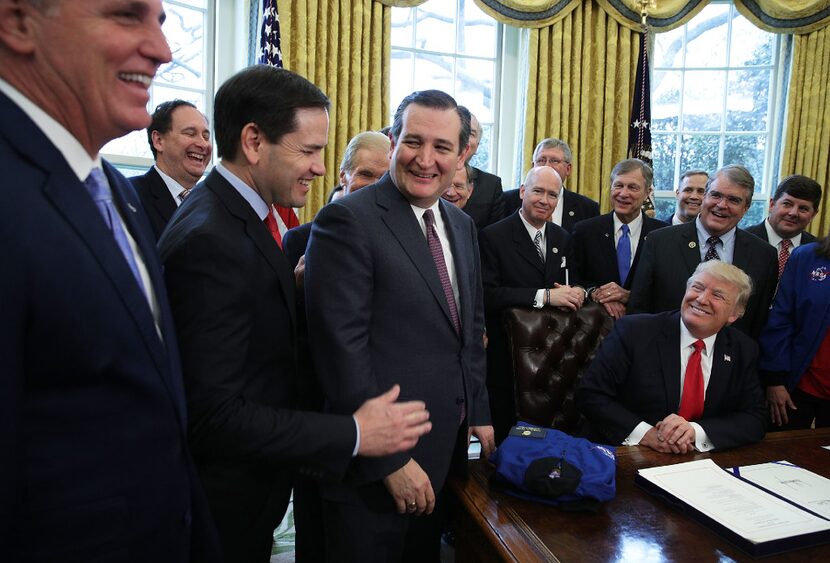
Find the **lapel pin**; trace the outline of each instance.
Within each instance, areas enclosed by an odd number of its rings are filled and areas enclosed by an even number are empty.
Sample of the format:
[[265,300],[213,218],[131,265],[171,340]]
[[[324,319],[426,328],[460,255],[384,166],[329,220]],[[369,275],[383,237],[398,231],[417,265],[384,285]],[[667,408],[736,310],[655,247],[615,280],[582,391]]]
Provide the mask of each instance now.
[[688,243],[688,247],[691,249],[697,248],[695,247],[697,246],[696,243],[694,241],[692,241]]
[[610,237],[609,233],[604,233],[604,235],[607,239],[608,238]]
[[731,357],[730,355],[724,354],[724,361],[727,362],[731,362]]
[[552,250],[551,248],[552,253],[557,254],[558,252],[558,248],[556,247],[552,247]]
[[129,202],[127,202],[127,205],[132,212],[135,213],[137,212],[137,209]]
[[573,217],[574,215],[574,210],[573,212],[572,210],[568,212],[569,216]]

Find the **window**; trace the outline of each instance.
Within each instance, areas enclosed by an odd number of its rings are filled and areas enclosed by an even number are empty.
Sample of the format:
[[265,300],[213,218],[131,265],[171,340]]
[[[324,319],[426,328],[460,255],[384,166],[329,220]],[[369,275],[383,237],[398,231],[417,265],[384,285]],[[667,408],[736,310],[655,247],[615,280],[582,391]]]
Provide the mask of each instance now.
[[440,89],[450,94],[461,104],[469,108],[482,125],[482,137],[478,151],[472,161],[473,165],[491,171],[496,163],[494,140],[497,135],[501,40],[502,26],[483,12],[470,0],[458,0],[452,3],[445,0],[430,0],[415,8],[392,8],[391,97],[391,110],[393,114],[402,99],[413,91],[427,89]]
[[[159,103],[177,98],[184,99],[193,103],[206,115],[210,115],[213,88],[212,73],[213,60],[211,56],[213,40],[209,25],[210,11],[209,0],[177,0],[163,2],[166,18],[163,29],[173,55],[172,61],[159,69],[150,92],[148,111],[152,112]],[[132,132],[105,145],[102,150],[106,157],[128,176],[142,173],[152,164],[152,157],[145,130]]]
[[652,136],[654,151],[655,188],[658,192],[658,216],[668,215],[674,208],[674,189],[681,174],[688,169],[704,169],[711,173],[726,164],[744,164],[756,180],[756,201],[744,219],[743,224],[757,223],[763,216],[780,150],[778,139],[780,124],[776,107],[781,103],[778,56],[780,37],[759,29],[737,12],[731,2],[713,2],[683,27],[655,35],[652,77]]

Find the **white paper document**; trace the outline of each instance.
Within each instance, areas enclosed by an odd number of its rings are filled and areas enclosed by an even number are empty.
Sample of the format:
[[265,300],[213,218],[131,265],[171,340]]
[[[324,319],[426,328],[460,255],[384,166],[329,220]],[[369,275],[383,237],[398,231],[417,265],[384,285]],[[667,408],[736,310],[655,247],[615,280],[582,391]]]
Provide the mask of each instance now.
[[830,529],[830,521],[815,516],[738,479],[718,466],[710,459],[638,470],[640,475],[683,502],[744,538],[754,543],[761,543]]
[[741,477],[767,489],[826,518],[830,519],[830,480],[786,461],[778,461],[755,465],[739,467],[738,470]]

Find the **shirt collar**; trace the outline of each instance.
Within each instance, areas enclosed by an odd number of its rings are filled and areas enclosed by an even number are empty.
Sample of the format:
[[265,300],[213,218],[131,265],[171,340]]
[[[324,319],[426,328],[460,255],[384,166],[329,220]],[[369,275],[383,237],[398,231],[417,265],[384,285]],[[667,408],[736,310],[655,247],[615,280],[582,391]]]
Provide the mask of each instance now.
[[[683,350],[691,346],[698,339],[689,332],[683,321],[681,313],[680,320],[680,349]],[[713,349],[718,333],[716,333],[706,338],[702,339],[704,343],[705,347],[703,351],[708,357],[711,357]]]
[[[768,238],[769,243],[774,247],[779,248],[779,244],[784,239],[778,235],[772,227],[769,222],[769,218],[764,220],[764,226],[766,230]],[[789,239],[791,241],[793,249],[798,247],[801,243],[802,233],[799,234]]]
[[[704,245],[710,236],[712,236],[704,227],[700,219],[700,215],[699,214],[695,221],[698,238],[701,245]],[[738,227],[733,227],[731,230],[717,237],[721,240],[722,248],[726,248],[734,240],[737,228]]]
[[251,206],[260,220],[264,220],[269,212],[269,206],[255,190],[249,186],[242,180],[225,167],[220,162],[215,165],[215,170],[226,179]]
[[162,179],[174,200],[178,203],[179,197],[182,193],[186,191],[184,187],[182,186],[174,179],[161,170],[158,166],[154,164],[155,169]]
[[[627,224],[629,228],[629,236],[630,238],[639,240],[640,233],[642,228],[643,220],[643,213],[641,211],[636,218]],[[612,216],[614,224],[614,233],[616,234],[621,228],[624,223],[619,218],[612,210]]]
[[52,143],[62,155],[79,180],[83,182],[89,175],[93,167],[102,167],[100,155],[90,156],[78,140],[60,123],[9,83],[0,78],[0,91],[11,99],[35,124]]
[[524,217],[522,208],[519,211],[519,216],[524,226],[528,233],[529,237],[533,240],[535,238],[537,231],[541,231],[543,238],[545,235],[545,231],[547,224],[543,225],[541,229],[538,229],[527,221]]

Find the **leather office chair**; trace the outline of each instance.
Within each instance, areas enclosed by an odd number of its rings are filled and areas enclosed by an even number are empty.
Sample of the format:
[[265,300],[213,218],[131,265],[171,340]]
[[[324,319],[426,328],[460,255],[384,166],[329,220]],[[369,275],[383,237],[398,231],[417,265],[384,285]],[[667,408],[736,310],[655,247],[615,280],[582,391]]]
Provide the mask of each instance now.
[[513,363],[516,411],[517,419],[541,426],[551,427],[570,434],[578,431],[583,420],[574,402],[574,391],[583,373],[589,364],[602,340],[610,331],[613,326],[613,318],[609,316],[601,305],[590,303],[574,313],[548,307],[542,309],[526,308],[510,308],[505,311],[504,322]]

